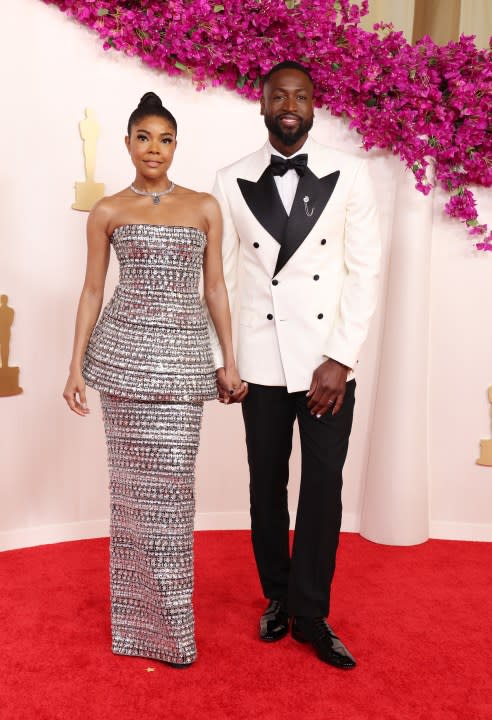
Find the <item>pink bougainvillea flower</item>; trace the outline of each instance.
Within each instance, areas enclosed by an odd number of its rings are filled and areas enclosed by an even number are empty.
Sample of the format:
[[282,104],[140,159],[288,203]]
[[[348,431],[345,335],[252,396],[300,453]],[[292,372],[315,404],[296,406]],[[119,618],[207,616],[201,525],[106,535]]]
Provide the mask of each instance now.
[[111,49],[138,56],[151,67],[173,75],[186,73],[198,88],[221,85],[254,100],[260,96],[260,78],[274,63],[288,59],[298,60],[311,70],[316,89],[316,105],[349,120],[350,126],[358,132],[364,149],[383,148],[398,156],[414,174],[417,190],[427,195],[433,187],[426,174],[431,160],[436,181],[450,196],[444,208],[449,215],[464,223],[471,235],[485,238],[475,246],[483,251],[492,251],[492,239],[486,224],[479,222],[471,185],[492,186],[492,49],[476,50],[473,37],[467,36],[441,47],[425,36],[412,47],[390,23],[378,23],[370,33],[359,27],[361,17],[368,13],[368,0],[358,4],[349,0],[136,0],[42,0],[56,6],[100,35],[105,50]]

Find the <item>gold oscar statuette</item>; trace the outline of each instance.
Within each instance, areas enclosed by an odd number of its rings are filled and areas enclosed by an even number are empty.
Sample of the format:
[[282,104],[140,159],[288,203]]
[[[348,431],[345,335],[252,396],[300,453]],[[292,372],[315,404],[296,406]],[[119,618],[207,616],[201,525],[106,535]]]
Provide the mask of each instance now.
[[18,395],[24,391],[19,386],[19,367],[9,367],[11,329],[14,319],[14,310],[8,306],[8,296],[4,294],[0,296],[0,357],[1,361],[0,374],[0,397],[4,397]]
[[104,196],[105,189],[103,183],[96,183],[94,179],[96,159],[96,147],[99,134],[99,125],[95,117],[94,111],[89,108],[85,108],[85,117],[79,122],[79,130],[83,145],[85,172],[86,182],[75,182],[75,191],[76,199],[72,206],[74,210],[90,211],[95,203]]
[[[481,439],[480,442],[480,456],[477,460],[476,463],[480,465],[487,466],[492,466],[492,439]],[[492,403],[492,386],[488,388],[488,398],[490,403]],[[492,414],[492,407],[491,412]]]

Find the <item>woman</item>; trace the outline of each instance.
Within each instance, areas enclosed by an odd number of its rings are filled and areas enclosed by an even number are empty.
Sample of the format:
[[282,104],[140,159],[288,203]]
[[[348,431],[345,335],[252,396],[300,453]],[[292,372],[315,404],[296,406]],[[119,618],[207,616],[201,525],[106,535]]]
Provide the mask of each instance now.
[[[194,470],[204,400],[215,398],[217,393],[207,320],[197,291],[203,265],[204,295],[223,353],[226,389],[233,399],[242,400],[248,390],[238,375],[233,355],[229,306],[222,272],[220,211],[214,197],[175,185],[167,176],[176,147],[177,123],[155,93],[146,93],[129,119],[126,145],[136,170],[133,185],[100,201],[89,215],[87,272],[77,314],[73,355],[64,396],[71,410],[84,417],[89,411],[86,402],[85,382],[100,392],[107,441],[111,497],[110,568],[113,652],[159,659],[175,667],[188,667],[196,658],[192,601],[193,567]],[[120,283],[95,327],[101,307],[111,242],[120,263]]]

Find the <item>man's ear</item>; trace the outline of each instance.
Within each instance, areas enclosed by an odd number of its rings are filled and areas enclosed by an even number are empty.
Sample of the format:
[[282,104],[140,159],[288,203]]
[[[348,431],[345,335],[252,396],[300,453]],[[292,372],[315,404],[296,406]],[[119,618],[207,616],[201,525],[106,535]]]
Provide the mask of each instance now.
[[262,117],[265,113],[265,103],[263,95],[260,99],[260,115],[262,115]]
[[124,141],[125,139],[125,144],[128,151],[129,153],[130,151],[130,139],[128,135],[126,135]]

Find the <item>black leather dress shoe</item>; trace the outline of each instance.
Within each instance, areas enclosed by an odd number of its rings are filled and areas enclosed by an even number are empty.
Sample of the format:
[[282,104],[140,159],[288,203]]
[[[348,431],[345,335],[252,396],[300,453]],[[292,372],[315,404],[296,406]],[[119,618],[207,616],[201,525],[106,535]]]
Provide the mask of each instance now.
[[295,617],[292,624],[292,637],[296,640],[303,643],[310,643],[315,650],[320,660],[341,669],[350,669],[356,666],[356,661],[341,641],[335,634],[324,618],[320,617],[315,618]]
[[274,642],[279,640],[287,635],[289,627],[289,617],[284,605],[279,600],[270,600],[267,608],[260,619],[260,639],[266,642]]

